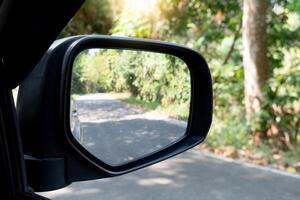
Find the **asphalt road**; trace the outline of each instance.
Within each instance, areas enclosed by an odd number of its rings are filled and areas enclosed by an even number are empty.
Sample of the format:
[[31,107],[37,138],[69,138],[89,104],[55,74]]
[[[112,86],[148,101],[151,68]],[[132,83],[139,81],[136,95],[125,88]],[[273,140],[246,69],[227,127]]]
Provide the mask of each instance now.
[[53,192],[41,193],[44,196],[57,200],[160,200],[299,200],[300,196],[300,178],[295,176],[291,176],[278,173],[267,170],[243,165],[238,163],[221,160],[205,156],[198,152],[190,151],[160,163],[133,173],[114,178],[74,183],[67,187]]
[[[202,199],[217,200],[284,200],[296,200],[300,199],[300,177],[295,175],[291,175],[266,168],[257,167],[208,155],[195,150],[191,150],[187,152],[175,157],[152,166],[133,173],[114,178],[74,183],[66,188],[50,192],[40,193],[42,195],[57,200],[77,200],[81,199],[92,200],[194,200]],[[139,110],[128,107],[104,95],[102,101],[97,103],[99,109],[100,104],[104,105],[101,115],[95,106],[96,104],[90,104],[90,110],[85,106],[86,115],[81,115],[81,120],[86,126],[85,134],[95,133],[101,124],[102,129],[110,130],[112,136],[116,136],[122,129],[126,134],[130,133],[131,137],[120,140],[113,140],[114,145],[119,144],[126,154],[131,154],[130,148],[126,145],[122,145],[120,141],[131,141],[129,146],[139,148],[145,138],[134,133],[142,127],[144,131],[148,133],[150,129],[155,135],[154,139],[144,145],[151,149],[157,147],[158,136],[163,137],[163,142],[161,145],[174,141],[174,138],[181,136],[184,131],[185,124],[169,119],[149,114]],[[99,149],[96,144],[98,140],[85,136],[84,143],[91,152],[103,157],[100,159],[108,159],[107,162],[121,162],[122,160],[109,160],[104,149]],[[99,101],[99,96],[94,99],[82,99],[83,104],[92,100],[92,103]],[[105,136],[105,131],[96,133],[104,135],[104,140],[110,141],[109,134]],[[124,157],[120,150],[113,151],[115,156]],[[160,125],[147,125],[146,130],[144,125],[150,122]],[[134,120],[138,123],[130,123],[130,120]],[[107,120],[102,117],[105,112]],[[140,136],[139,141],[133,139]],[[109,124],[110,121],[116,121],[112,124]],[[108,144],[105,148],[110,148]],[[129,130],[131,126],[133,130]]]

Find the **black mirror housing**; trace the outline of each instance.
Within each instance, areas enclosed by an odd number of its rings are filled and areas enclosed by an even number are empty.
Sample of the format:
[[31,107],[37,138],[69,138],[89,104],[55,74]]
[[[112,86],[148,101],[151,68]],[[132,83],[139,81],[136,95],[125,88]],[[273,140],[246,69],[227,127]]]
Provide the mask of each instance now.
[[[63,187],[70,183],[75,181],[88,180],[115,176],[127,173],[153,164],[176,155],[193,147],[202,142],[207,135],[212,119],[212,83],[209,69],[206,62],[202,56],[195,51],[185,47],[174,44],[152,40],[103,36],[76,36],[57,41],[52,45],[31,74],[20,86],[18,95],[17,110],[23,142],[29,184],[37,191],[42,191],[51,190]],[[75,57],[81,52],[90,48],[108,48],[117,49],[140,50],[169,54],[178,57],[186,63],[189,69],[191,76],[191,101],[190,114],[186,133],[183,138],[169,146],[156,152],[120,166],[111,166],[98,159],[81,146],[72,135],[70,131],[70,88],[72,68]],[[45,173],[38,173],[47,170],[47,177],[43,177]]]

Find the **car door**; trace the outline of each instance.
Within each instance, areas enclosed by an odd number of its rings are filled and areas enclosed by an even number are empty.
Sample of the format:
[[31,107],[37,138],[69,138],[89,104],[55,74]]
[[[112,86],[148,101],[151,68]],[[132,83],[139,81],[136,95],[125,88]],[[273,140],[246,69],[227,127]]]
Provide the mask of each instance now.
[[79,8],[83,2],[82,0],[68,1],[60,1],[56,0],[39,2],[35,1],[28,1],[2,0],[0,3],[0,80],[0,150],[1,198],[10,199],[46,199],[33,193],[27,184],[21,138],[17,123],[15,109],[12,96],[11,89],[15,87],[26,77],[55,38],[69,20]]

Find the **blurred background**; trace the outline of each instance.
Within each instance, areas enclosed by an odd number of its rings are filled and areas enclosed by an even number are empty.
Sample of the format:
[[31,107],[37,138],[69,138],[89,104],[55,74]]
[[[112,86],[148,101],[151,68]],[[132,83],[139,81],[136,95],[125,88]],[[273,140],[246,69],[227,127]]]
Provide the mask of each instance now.
[[[130,0],[87,0],[81,9],[62,32],[60,37],[82,34],[100,34],[157,39],[186,45],[198,51],[206,58],[212,74],[214,95],[214,119],[209,135],[205,142],[197,148],[201,150],[236,159],[240,159],[259,165],[266,165],[293,173],[300,173],[300,57],[300,0],[243,1],[239,0],[216,1],[202,0],[142,0],[138,1]],[[180,98],[187,102],[186,92],[188,87],[180,87],[180,83],[175,80],[169,80],[174,86],[174,90],[161,96],[157,91],[158,86],[147,81],[140,80],[139,84],[143,91],[133,96],[126,97],[126,101],[154,110],[163,107],[167,110],[177,110],[181,114],[180,108],[174,104],[181,105]],[[101,91],[105,88],[111,92],[119,92],[125,80],[120,78],[113,84],[104,84],[100,76],[103,72],[91,67],[82,68],[79,61],[74,69],[73,82],[77,84],[73,90],[74,94],[86,93],[88,88]],[[114,68],[114,74],[122,74],[124,69]],[[160,71],[162,77],[172,72],[166,68],[167,71]],[[187,118],[174,113],[179,118]]]

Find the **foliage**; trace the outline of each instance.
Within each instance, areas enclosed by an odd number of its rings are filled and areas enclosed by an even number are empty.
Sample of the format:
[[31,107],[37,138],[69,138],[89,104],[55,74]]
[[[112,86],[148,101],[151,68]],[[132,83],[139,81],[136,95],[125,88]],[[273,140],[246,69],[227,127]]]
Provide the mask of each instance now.
[[108,34],[110,30],[112,27],[112,11],[111,7],[110,0],[87,0],[82,7],[72,19],[62,32],[61,31],[60,37],[73,36],[71,35],[93,34]]
[[73,83],[72,93],[79,93],[102,92],[130,92],[132,96],[140,100],[148,102],[158,102],[163,106],[175,105],[184,108],[188,112],[189,108],[190,94],[191,90],[190,85],[190,77],[188,68],[181,60],[173,56],[163,54],[137,51],[107,49],[108,50],[91,49],[82,52],[78,55],[74,63]]
[[[269,136],[275,136],[279,135],[279,139],[281,139],[288,145],[290,145],[290,142],[296,143],[298,141],[298,137],[300,133],[300,103],[299,99],[300,95],[300,48],[295,47],[288,49],[283,49],[284,58],[282,62],[282,67],[274,69],[274,73],[273,77],[269,81],[269,86],[267,92],[268,101],[265,104],[265,110],[267,118],[266,120],[267,122],[268,132]],[[278,137],[274,138],[278,140]],[[270,141],[273,143],[275,141]]]

